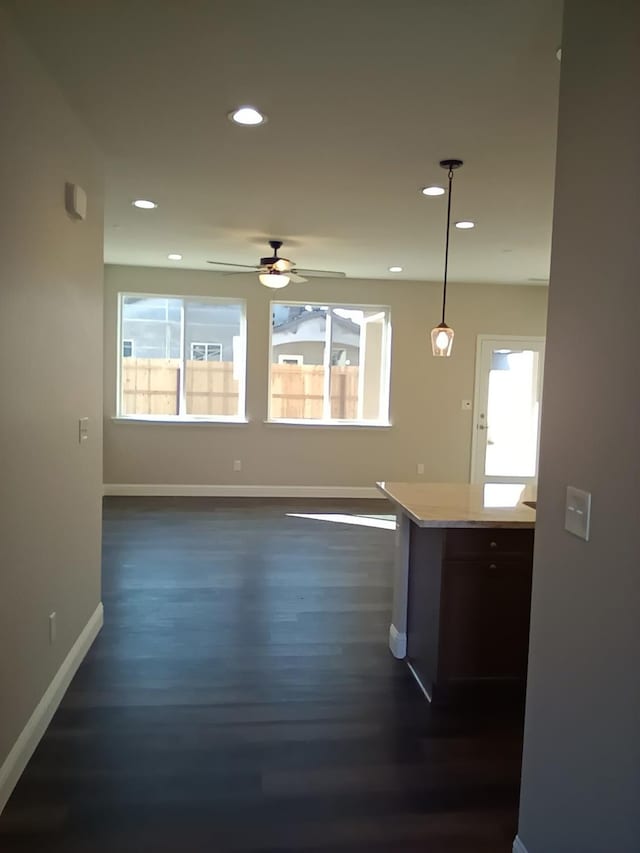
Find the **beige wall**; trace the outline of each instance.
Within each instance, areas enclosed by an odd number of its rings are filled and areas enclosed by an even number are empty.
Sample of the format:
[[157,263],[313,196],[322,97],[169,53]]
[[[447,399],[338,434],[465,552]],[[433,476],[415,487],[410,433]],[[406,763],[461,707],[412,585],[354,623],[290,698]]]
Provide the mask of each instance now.
[[[640,848],[640,541],[640,404],[638,396],[638,325],[640,321],[640,243],[637,232],[640,221],[640,101],[637,94],[640,77],[640,6],[636,0],[569,0],[565,8],[556,191],[532,610],[531,639],[519,836],[530,853],[636,853]],[[587,543],[564,531],[565,486],[574,485],[592,493],[591,539]]]
[[[117,266],[105,267],[105,484],[194,484],[370,486],[378,479],[415,480],[417,462],[425,463],[425,481],[468,481],[471,437],[471,414],[461,410],[461,400],[473,397],[476,338],[479,333],[530,335],[545,334],[547,288],[506,286],[451,285],[448,318],[456,332],[454,357],[445,361],[430,356],[430,328],[439,320],[441,287],[424,283],[351,280],[316,280],[304,285],[291,285],[275,298],[295,301],[346,302],[391,306],[393,334],[390,429],[285,426],[266,424],[268,354],[271,293],[252,276],[227,277],[204,271]],[[248,300],[248,342],[247,425],[170,425],[113,422],[116,406],[116,320],[117,292],[129,291],[236,297]],[[237,473],[232,470],[233,459],[242,459],[243,470]]]
[[[91,141],[47,76],[20,42],[0,8],[0,348],[2,368],[0,372],[0,509],[0,766],[100,599],[100,535],[102,443],[101,399],[102,327],[102,190],[99,167]],[[64,209],[64,181],[77,181],[89,194],[89,216],[85,223],[71,221]],[[78,417],[90,417],[90,441],[81,447],[78,441]],[[57,643],[49,646],[48,615],[55,610],[59,621]]]

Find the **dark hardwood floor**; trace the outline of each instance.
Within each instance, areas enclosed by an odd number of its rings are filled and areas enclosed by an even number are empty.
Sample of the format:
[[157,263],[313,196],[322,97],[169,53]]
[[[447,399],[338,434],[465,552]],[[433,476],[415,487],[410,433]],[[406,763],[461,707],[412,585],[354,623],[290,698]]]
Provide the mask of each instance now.
[[386,503],[110,498],[105,500],[103,597],[106,622],[0,819],[0,850],[78,853],[275,851],[355,853],[509,853],[516,826],[522,731],[521,711],[492,708],[434,709],[424,700],[405,665],[393,659],[387,649],[391,596],[393,531],[290,517],[287,512],[391,513]]

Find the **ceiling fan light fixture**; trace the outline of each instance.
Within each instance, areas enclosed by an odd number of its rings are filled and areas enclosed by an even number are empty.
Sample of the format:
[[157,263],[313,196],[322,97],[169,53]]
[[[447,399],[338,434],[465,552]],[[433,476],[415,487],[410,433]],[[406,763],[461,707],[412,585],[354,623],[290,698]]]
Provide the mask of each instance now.
[[290,277],[274,269],[270,270],[272,271],[259,273],[259,281],[265,286],[274,289],[279,289],[289,285]]
[[283,241],[274,239],[268,241],[273,254],[261,257],[256,265],[231,263],[224,261],[207,260],[208,264],[234,268],[233,272],[225,274],[241,274],[248,270],[256,272],[261,283],[265,286],[273,288],[282,288],[291,282],[298,284],[307,282],[307,277],[344,278],[346,273],[337,271],[312,269],[297,269],[295,262],[290,259],[278,256],[278,250],[283,246]]

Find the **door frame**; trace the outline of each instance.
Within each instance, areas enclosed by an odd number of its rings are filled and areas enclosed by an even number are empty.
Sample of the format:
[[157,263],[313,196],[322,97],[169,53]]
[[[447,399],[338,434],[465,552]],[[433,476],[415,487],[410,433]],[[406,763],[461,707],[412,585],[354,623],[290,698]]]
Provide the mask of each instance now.
[[[492,341],[507,345],[512,342],[516,347],[526,343],[542,345],[541,402],[544,382],[544,369],[546,336],[533,336],[489,334],[478,334],[477,339],[475,365],[474,390],[472,416],[472,434],[469,483],[481,483],[485,481],[485,475],[475,478],[475,473],[477,466],[477,455],[479,451],[479,435],[478,424],[480,409],[481,397],[484,397],[484,384],[482,380],[481,371],[482,366],[481,359],[483,344]],[[523,481],[523,477],[503,477],[495,482],[518,483]],[[540,431],[539,429],[537,454],[539,462],[539,451]]]

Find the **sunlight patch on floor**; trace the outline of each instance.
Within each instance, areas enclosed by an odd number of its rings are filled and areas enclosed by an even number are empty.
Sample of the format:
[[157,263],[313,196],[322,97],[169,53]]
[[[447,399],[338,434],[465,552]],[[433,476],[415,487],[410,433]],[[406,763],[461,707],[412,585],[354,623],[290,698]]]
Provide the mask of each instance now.
[[334,513],[319,514],[305,513],[287,513],[288,517],[300,518],[307,519],[369,527],[373,527],[381,529],[395,530],[396,526],[395,515],[353,515]]

